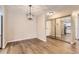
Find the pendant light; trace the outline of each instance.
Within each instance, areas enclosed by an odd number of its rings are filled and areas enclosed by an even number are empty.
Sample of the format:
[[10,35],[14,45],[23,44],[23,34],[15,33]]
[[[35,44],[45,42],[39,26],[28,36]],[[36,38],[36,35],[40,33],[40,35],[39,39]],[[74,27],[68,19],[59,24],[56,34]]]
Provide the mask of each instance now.
[[29,5],[28,15],[27,13],[28,20],[32,20],[32,15],[33,17],[32,12],[32,5]]

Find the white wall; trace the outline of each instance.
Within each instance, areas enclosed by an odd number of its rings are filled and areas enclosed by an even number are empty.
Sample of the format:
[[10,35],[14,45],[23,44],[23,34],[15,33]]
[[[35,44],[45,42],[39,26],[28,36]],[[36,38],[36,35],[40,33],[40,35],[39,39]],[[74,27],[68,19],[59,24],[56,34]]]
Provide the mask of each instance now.
[[1,47],[1,14],[0,16],[0,49]]
[[46,41],[46,37],[45,26],[45,15],[42,15],[36,18],[35,16],[33,19],[34,20],[28,20],[26,16],[26,12],[25,11],[17,10],[17,9],[6,6],[3,6],[3,25],[4,23],[3,28],[3,35],[4,33],[3,38],[3,48],[5,48],[6,44],[9,42],[17,41],[21,40],[25,40],[33,38],[38,38],[43,41]]
[[3,40],[2,38],[3,42],[2,41],[3,45],[3,47],[4,49],[7,43],[7,38],[8,40],[7,35],[7,11],[6,6],[2,6],[3,19]]
[[[45,31],[46,27],[46,25],[45,21],[46,23],[45,19],[45,15],[38,16],[36,19],[36,17],[31,21],[27,20],[26,15],[25,16],[26,12],[24,11],[18,10],[13,8],[13,9],[9,7],[5,7],[4,10],[4,21],[5,19],[4,24],[4,30],[3,28],[4,32],[4,35],[5,33],[4,38],[4,43],[3,44],[6,45],[5,43],[8,42],[21,40],[33,38],[38,38],[44,41],[46,41],[46,29]],[[54,18],[62,16],[69,15],[66,13],[63,13],[61,14],[54,15],[56,16]],[[57,32],[58,35],[56,36],[60,37],[59,33],[60,34],[61,33],[60,29],[59,29],[55,30],[59,32]],[[60,24],[56,26],[58,26],[57,29],[59,27],[60,28]],[[59,22],[58,20],[57,24]],[[52,16],[51,19],[53,18]],[[77,29],[76,32],[77,34]]]
[[73,17],[73,19],[75,23],[74,27],[75,25],[75,39],[79,39],[79,25],[78,21],[79,23],[79,18],[78,17],[79,11],[73,11],[72,15]]
[[77,28],[76,39],[79,39],[79,14],[77,17]]
[[1,22],[2,10],[2,6],[0,6],[0,49],[1,47]]
[[49,19],[51,19],[58,18],[64,16],[73,14],[70,12],[62,12],[60,13],[56,13],[52,16],[49,17]]
[[45,15],[42,15],[38,17],[37,20],[37,33],[38,31],[37,35],[38,33],[38,38],[43,41],[46,41],[46,29],[45,25],[46,27]]
[[8,31],[7,36],[8,40],[6,41],[10,42],[22,40],[26,39],[24,40],[28,39],[35,38],[37,37],[36,26],[36,18],[35,18],[32,20],[28,20],[26,16],[26,12],[19,10],[13,9],[9,7],[5,7],[7,8],[7,33]]

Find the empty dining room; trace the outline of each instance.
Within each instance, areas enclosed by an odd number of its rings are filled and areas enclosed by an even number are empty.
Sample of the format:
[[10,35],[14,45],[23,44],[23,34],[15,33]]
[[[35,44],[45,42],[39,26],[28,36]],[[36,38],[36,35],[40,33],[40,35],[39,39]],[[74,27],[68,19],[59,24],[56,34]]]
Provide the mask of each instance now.
[[79,20],[79,5],[0,5],[0,54],[78,54],[79,52],[79,28],[78,24]]

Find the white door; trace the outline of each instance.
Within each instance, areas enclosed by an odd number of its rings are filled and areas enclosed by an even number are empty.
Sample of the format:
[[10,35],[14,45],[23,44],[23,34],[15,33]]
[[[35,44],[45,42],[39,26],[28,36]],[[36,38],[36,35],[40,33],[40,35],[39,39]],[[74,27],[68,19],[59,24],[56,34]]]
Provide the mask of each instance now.
[[1,47],[1,15],[0,17],[0,49]]

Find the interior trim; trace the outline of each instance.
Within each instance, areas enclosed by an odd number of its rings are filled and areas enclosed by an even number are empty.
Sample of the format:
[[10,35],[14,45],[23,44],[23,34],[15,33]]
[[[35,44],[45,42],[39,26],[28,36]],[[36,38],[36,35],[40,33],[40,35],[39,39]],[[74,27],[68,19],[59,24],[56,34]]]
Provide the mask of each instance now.
[[3,47],[3,16],[1,16],[1,50]]

